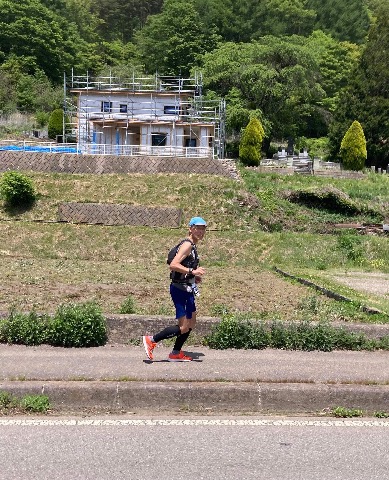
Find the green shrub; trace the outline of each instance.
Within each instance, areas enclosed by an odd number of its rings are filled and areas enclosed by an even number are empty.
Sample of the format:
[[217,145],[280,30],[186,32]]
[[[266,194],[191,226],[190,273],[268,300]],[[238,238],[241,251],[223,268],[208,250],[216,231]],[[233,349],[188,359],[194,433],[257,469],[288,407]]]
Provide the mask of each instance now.
[[354,170],[358,171],[363,169],[367,158],[366,139],[361,125],[358,121],[354,121],[344,136],[341,145],[339,154],[342,160],[344,168],[348,170]]
[[25,175],[15,171],[10,171],[5,173],[4,173],[0,179],[0,197],[5,201],[6,205],[13,207],[18,206],[28,206],[34,203],[36,199],[36,193],[31,179]]
[[389,413],[384,411],[376,411],[375,413],[374,411],[374,416],[378,418],[389,418]]
[[48,123],[48,137],[55,140],[58,134],[59,135],[63,135],[63,110],[61,109],[54,109],[50,115]]
[[123,314],[132,314],[136,313],[136,309],[135,302],[132,296],[133,295],[129,295],[127,299],[123,302],[120,308],[120,313]]
[[39,316],[34,312],[27,314],[19,313],[15,311],[11,311],[9,317],[0,323],[0,341],[12,344],[37,345],[49,342],[50,328],[50,321],[48,317],[44,316]]
[[92,302],[87,302],[83,304],[72,304],[62,305],[58,308],[54,317],[51,323],[51,342],[54,346],[75,347],[87,347],[100,346],[105,344],[107,340],[107,328],[106,321],[99,306]]
[[239,157],[243,164],[249,166],[258,166],[260,162],[261,156],[261,150],[262,144],[264,137],[264,130],[260,121],[256,118],[252,117],[243,132],[239,148]]

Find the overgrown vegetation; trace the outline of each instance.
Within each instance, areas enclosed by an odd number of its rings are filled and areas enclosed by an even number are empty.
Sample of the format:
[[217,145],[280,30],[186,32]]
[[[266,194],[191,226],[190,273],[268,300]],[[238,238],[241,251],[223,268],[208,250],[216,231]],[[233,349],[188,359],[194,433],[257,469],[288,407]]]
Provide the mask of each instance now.
[[271,232],[286,231],[298,231],[324,233],[335,233],[334,224],[343,223],[378,223],[383,221],[387,214],[389,193],[389,179],[385,176],[373,174],[368,175],[362,180],[327,178],[322,178],[314,176],[294,176],[271,174],[261,174],[248,170],[243,170],[242,175],[245,181],[246,188],[259,199],[260,208],[257,210],[260,228]]

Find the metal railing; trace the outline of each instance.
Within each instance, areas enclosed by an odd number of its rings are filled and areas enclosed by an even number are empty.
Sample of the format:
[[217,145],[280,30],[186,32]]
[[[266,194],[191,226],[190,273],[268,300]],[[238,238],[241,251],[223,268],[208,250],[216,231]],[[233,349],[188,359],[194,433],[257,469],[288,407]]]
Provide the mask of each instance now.
[[114,155],[140,156],[179,157],[195,157],[200,158],[213,156],[213,148],[209,147],[189,147],[167,146],[156,146],[134,145],[122,145],[100,144],[83,144],[80,148],[83,154]]
[[5,140],[0,140],[0,150],[13,151],[20,151],[50,153],[65,153],[95,155],[140,156],[179,157],[208,158],[214,157],[214,149],[211,147],[190,147],[168,146],[125,145],[100,144],[84,143],[64,143],[60,144],[53,142],[40,142]]

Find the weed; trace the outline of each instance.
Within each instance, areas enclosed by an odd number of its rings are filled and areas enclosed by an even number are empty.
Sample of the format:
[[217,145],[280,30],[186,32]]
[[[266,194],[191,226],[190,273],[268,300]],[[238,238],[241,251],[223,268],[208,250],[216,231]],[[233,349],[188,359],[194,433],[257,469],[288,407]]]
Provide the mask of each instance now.
[[12,396],[9,392],[4,391],[0,391],[0,410],[15,407],[18,403],[16,398]]
[[335,417],[349,418],[354,417],[362,417],[363,415],[363,411],[359,409],[352,409],[344,407],[339,406],[332,409],[331,412]]
[[355,234],[342,233],[338,238],[338,246],[345,255],[347,259],[358,265],[362,264],[365,258],[365,251],[363,243],[361,237]]
[[26,395],[21,399],[20,404],[21,408],[28,412],[41,413],[45,413],[49,410],[51,406],[48,397],[44,395]]
[[374,416],[378,418],[389,418],[389,412],[381,411],[376,411],[378,412],[374,412]]
[[212,305],[211,310],[211,315],[216,317],[220,317],[224,315],[226,315],[230,313],[230,307],[227,306],[227,305],[220,303],[218,304]]
[[41,413],[45,413],[49,410],[51,406],[48,397],[44,395],[24,395],[21,399],[12,395],[8,392],[4,391],[0,391],[0,413],[13,413],[18,412]]
[[125,301],[122,304],[120,308],[120,313],[123,314],[132,314],[136,313],[136,308],[134,299],[132,295],[129,295]]

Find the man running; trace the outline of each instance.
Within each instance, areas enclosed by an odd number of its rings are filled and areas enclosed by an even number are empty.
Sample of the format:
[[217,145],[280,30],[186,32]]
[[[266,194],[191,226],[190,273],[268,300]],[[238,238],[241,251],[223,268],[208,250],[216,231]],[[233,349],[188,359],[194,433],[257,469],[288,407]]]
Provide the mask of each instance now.
[[198,293],[197,284],[200,283],[205,272],[203,268],[199,266],[199,259],[197,251],[197,243],[204,238],[207,224],[203,218],[199,217],[193,217],[189,223],[189,230],[188,237],[180,242],[176,253],[170,264],[170,275],[171,281],[170,288],[170,292],[176,311],[176,316],[177,324],[173,326],[168,326],[160,332],[152,336],[143,336],[143,342],[147,357],[153,361],[153,351],[159,341],[166,339],[177,337],[172,351],[169,355],[168,360],[172,362],[188,362],[193,359],[183,353],[182,348],[189,336],[196,323],[196,312],[195,297]]

